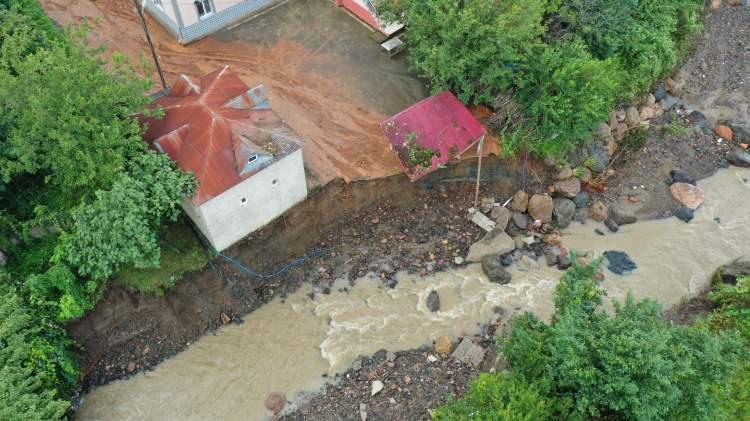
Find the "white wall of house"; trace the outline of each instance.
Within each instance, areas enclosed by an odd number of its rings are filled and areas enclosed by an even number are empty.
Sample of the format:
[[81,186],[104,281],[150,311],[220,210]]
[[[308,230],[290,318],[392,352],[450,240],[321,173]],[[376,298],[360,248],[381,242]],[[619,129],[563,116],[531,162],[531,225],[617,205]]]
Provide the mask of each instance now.
[[[183,26],[188,26],[198,22],[199,18],[198,10],[195,5],[193,0],[185,1],[187,0],[179,0],[177,3],[179,7],[183,22]],[[211,8],[214,14],[222,11],[247,0],[210,0]],[[162,0],[164,3],[170,0]]]
[[187,200],[182,207],[216,250],[224,250],[250,233],[264,226],[307,197],[307,189],[301,149],[278,161],[196,208]]

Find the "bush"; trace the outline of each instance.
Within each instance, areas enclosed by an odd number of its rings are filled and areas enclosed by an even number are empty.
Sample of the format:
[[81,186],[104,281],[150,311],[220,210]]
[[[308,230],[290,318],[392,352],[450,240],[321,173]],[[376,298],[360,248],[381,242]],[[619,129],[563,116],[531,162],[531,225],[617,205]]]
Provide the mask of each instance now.
[[411,65],[422,75],[427,78],[435,91],[450,89],[464,102],[473,104],[488,103],[494,99],[496,94],[512,85],[515,72],[528,57],[534,46],[539,45],[544,28],[542,20],[547,4],[546,0],[505,0],[501,2],[482,0],[469,0],[458,2],[451,0],[386,0],[379,2],[379,10],[386,18],[403,21],[408,27],[407,35]]
[[593,58],[582,41],[571,37],[551,46],[540,47],[540,52],[534,60],[529,62],[518,75],[516,97],[524,107],[528,122],[538,134],[538,139],[526,145],[525,149],[540,155],[561,155],[575,147],[590,135],[591,130],[599,123],[606,120],[615,100],[620,80],[620,71],[613,60],[600,60]]
[[716,304],[717,309],[712,312],[704,322],[711,329],[718,332],[730,330],[738,332],[745,342],[742,350],[744,357],[736,368],[731,378],[728,399],[723,401],[722,412],[728,419],[750,419],[750,276],[739,277],[736,285],[719,284],[709,295],[710,299]]
[[61,419],[71,405],[64,398],[74,385],[78,374],[67,350],[69,343],[62,330],[44,322],[38,314],[33,315],[20,297],[13,291],[4,275],[0,274],[0,341],[0,419],[24,421],[29,420],[50,420]]
[[737,339],[724,335],[716,337],[701,329],[689,327],[672,327],[662,320],[660,305],[650,300],[636,302],[630,295],[624,304],[616,303],[614,317],[598,310],[602,293],[592,276],[594,266],[574,268],[563,276],[556,290],[555,301],[556,312],[552,324],[547,325],[528,315],[513,323],[513,329],[501,348],[513,370],[530,382],[549,381],[555,396],[572,398],[575,415],[582,417],[613,417],[631,419],[660,419],[674,417],[681,419],[708,419],[716,410],[718,402],[714,390],[721,387],[725,378],[732,370],[736,357]]
[[666,0],[650,1],[624,0],[569,0],[562,3],[559,8],[559,14],[569,29],[584,40],[593,54],[600,59],[614,58],[621,62],[625,72],[624,90],[620,93],[622,98],[629,99],[645,90],[658,78],[667,75],[675,64],[680,50],[691,37],[700,30],[700,16],[703,5],[703,0]]
[[510,366],[510,393],[494,386],[509,379],[486,377],[480,387],[472,387],[463,401],[449,404],[437,413],[445,419],[509,419],[500,412],[510,405],[533,403],[538,412],[536,419],[680,419],[701,420],[715,419],[726,396],[726,379],[733,371],[739,355],[737,337],[726,334],[714,335],[699,327],[672,327],[662,319],[660,306],[652,300],[635,301],[630,295],[624,303],[615,303],[614,315],[603,312],[601,306],[604,293],[595,280],[599,262],[584,266],[575,266],[563,275],[555,292],[555,312],[549,325],[530,314],[515,318],[509,335],[500,342],[500,349]]
[[477,378],[473,380],[465,399],[450,402],[432,413],[432,418],[438,421],[491,420],[531,421],[549,419],[552,415],[552,402],[546,397],[534,386],[530,385],[507,373],[488,374],[484,373]]
[[160,255],[157,235],[159,227],[164,220],[176,220],[180,210],[179,206],[184,197],[191,197],[196,186],[195,178],[180,171],[166,155],[147,152],[130,161],[127,170],[113,186],[110,191],[96,191],[96,200],[89,205],[84,204],[73,212],[74,227],[71,232],[62,234],[60,244],[55,256],[56,261],[77,268],[79,274],[101,280],[108,278],[124,264],[131,264],[138,268],[158,267]]
[[152,294],[159,296],[172,287],[188,272],[198,270],[204,267],[207,261],[206,256],[199,242],[195,237],[187,223],[179,222],[163,226],[159,241],[161,252],[160,264],[158,268],[146,268],[140,269],[130,265],[113,276],[125,285],[140,292]]

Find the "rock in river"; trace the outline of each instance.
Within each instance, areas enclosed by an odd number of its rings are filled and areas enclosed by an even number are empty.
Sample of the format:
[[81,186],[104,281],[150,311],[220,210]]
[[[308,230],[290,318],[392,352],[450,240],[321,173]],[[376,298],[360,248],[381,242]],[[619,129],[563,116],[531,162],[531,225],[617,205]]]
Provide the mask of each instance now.
[[515,248],[515,241],[503,231],[495,228],[494,230],[485,235],[482,239],[476,242],[470,246],[468,254],[466,258],[466,262],[478,262],[482,260],[484,256],[492,254],[504,254],[514,250]]
[[266,397],[264,404],[265,408],[274,415],[278,414],[282,411],[286,404],[286,398],[284,394],[277,392],[273,392]]
[[608,269],[614,273],[621,275],[625,273],[631,272],[637,268],[637,264],[631,260],[627,253],[620,251],[605,251],[603,256],[607,259],[608,265],[607,264]]
[[686,223],[689,223],[694,217],[694,210],[683,206],[682,206],[676,210],[674,214],[674,216]]
[[438,292],[433,290],[429,294],[427,298],[426,304],[428,309],[432,312],[435,312],[439,311],[440,307],[440,298]]
[[448,336],[439,336],[435,342],[435,352],[442,354],[448,354],[452,351],[453,345],[453,340]]
[[511,274],[506,271],[503,265],[503,258],[501,254],[492,254],[484,257],[481,261],[483,270],[485,274],[489,279],[492,282],[500,284],[506,284],[510,282],[511,278]]
[[671,192],[674,198],[684,205],[686,207],[692,209],[697,209],[704,201],[705,194],[701,188],[691,184],[685,183],[674,183],[671,187]]
[[696,185],[696,179],[688,174],[687,172],[680,169],[676,169],[671,171],[670,170],[671,182],[674,183],[685,183],[693,185]]
[[738,259],[720,268],[717,272],[717,276],[720,277],[722,282],[732,285],[736,285],[738,277],[750,275],[750,260]]
[[735,146],[727,153],[726,160],[731,164],[735,166],[747,168],[750,167],[750,153],[749,153],[741,148]]

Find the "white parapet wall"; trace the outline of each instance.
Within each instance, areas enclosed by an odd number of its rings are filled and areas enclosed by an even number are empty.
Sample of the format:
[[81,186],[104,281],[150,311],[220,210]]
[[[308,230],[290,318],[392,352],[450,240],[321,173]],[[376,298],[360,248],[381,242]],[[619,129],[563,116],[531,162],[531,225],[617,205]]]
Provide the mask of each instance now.
[[217,251],[222,251],[280,216],[290,208],[307,197],[307,189],[301,148],[285,157],[196,208],[190,201],[183,202],[183,208],[203,234]]

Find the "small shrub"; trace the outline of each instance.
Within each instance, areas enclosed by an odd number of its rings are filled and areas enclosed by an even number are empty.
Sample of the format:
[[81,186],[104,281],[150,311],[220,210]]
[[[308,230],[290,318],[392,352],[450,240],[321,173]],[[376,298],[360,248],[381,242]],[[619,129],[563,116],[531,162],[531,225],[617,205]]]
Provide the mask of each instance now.
[[406,157],[407,166],[411,168],[420,167],[426,170],[430,168],[432,164],[432,157],[436,156],[440,157],[440,152],[432,149],[423,147],[417,143],[417,133],[411,132],[406,135],[403,147]]
[[177,222],[163,227],[160,239],[161,259],[159,268],[143,268],[127,267],[113,276],[125,285],[141,292],[161,296],[167,290],[171,288],[189,272],[199,270],[205,266],[207,260],[199,242],[195,237],[187,223]]
[[464,399],[455,401],[441,407],[433,413],[432,418],[437,421],[490,420],[531,421],[549,419],[552,415],[553,403],[538,390],[538,388],[506,373],[489,374],[484,373],[472,381],[470,388]]

